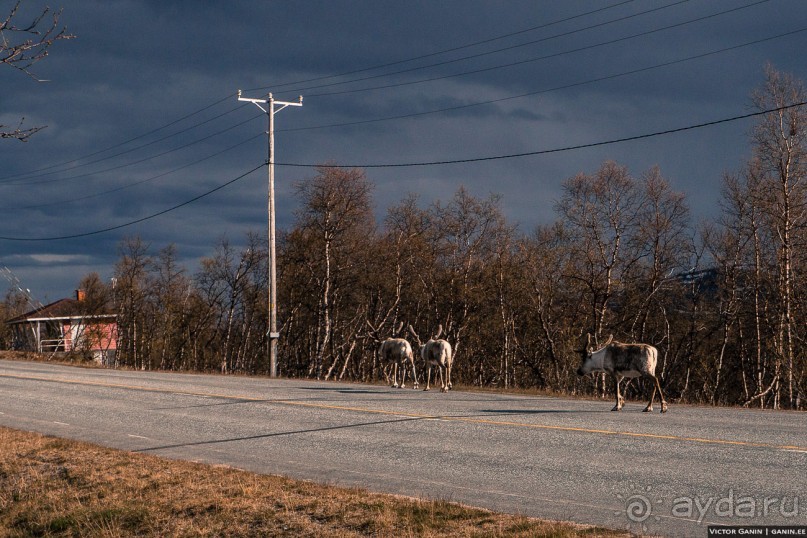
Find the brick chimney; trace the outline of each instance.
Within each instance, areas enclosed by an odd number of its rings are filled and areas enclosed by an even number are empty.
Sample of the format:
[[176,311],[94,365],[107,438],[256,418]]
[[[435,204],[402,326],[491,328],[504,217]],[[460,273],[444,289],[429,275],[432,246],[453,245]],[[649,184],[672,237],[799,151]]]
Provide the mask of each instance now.
[[86,296],[86,290],[82,289],[77,289],[76,292],[76,300],[80,302],[85,300]]

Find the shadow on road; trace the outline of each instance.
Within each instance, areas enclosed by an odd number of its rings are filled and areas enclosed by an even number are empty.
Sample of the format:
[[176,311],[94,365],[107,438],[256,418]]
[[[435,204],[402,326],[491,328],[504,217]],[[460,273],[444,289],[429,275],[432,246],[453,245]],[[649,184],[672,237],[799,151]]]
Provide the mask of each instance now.
[[247,404],[280,403],[285,403],[299,401],[307,401],[302,398],[288,398],[266,399],[257,399],[227,398],[222,396],[217,398],[227,401],[223,401],[214,403],[209,403],[181,406],[158,407],[148,409],[152,411],[187,409],[213,407]]
[[583,413],[587,414],[603,412],[602,411],[582,410],[551,409],[531,410],[519,410],[497,409],[484,409],[479,412],[483,413],[499,415],[519,415],[542,414],[551,414],[574,413],[580,414]]
[[134,450],[132,452],[147,452],[167,449],[216,444],[224,443],[268,438],[301,434],[353,428],[376,425],[425,420],[425,418],[417,417],[406,417],[404,418],[367,422],[302,430],[269,433],[256,435],[214,440],[209,440],[172,444]]
[[348,394],[387,394],[387,392],[385,391],[362,389],[333,388],[327,387],[300,387],[301,390],[322,391],[326,391],[343,393]]

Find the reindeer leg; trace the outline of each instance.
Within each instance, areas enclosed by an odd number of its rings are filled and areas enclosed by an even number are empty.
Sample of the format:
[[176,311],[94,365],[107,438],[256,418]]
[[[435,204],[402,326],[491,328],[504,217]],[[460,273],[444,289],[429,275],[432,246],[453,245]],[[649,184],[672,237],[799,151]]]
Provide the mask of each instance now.
[[614,374],[613,378],[614,378],[616,390],[616,404],[612,411],[621,411],[624,401],[620,393],[620,383],[623,377]]
[[658,390],[661,401],[661,413],[666,413],[667,411],[667,404],[664,398],[663,392],[660,386],[660,384],[657,377],[654,377],[655,384],[655,388]]
[[445,366],[441,364],[442,365],[438,365],[439,370],[440,374],[441,390],[441,392],[447,392],[448,390],[444,375]]
[[655,377],[652,377],[653,383],[650,399],[648,404],[644,410],[644,412],[653,412],[653,404],[655,397],[657,389],[658,381]]
[[420,387],[419,386],[414,359],[410,359],[411,364],[413,381],[413,389],[417,389]]
[[431,364],[427,364],[426,368],[427,372],[427,383],[425,388],[424,391],[429,391],[430,389]]
[[405,383],[407,376],[408,371],[407,370],[407,366],[405,360],[401,363],[402,376],[401,383],[399,388],[405,388]]
[[449,390],[453,388],[453,386],[451,382],[451,374],[452,364],[450,363],[448,364],[447,365],[447,389]]
[[398,381],[398,365],[396,361],[393,365],[393,385],[391,385],[395,388],[399,388]]

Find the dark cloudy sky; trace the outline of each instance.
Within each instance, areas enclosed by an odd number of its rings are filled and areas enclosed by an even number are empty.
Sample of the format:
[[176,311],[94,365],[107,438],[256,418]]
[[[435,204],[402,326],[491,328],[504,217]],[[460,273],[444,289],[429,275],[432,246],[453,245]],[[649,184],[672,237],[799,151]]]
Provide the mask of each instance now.
[[[273,90],[276,98],[289,100],[304,95],[304,107],[285,109],[276,116],[276,162],[288,164],[336,163],[350,166],[419,163],[501,156],[603,142],[734,117],[751,112],[750,93],[761,84],[766,63],[807,80],[807,4],[802,0],[605,0],[601,1],[363,0],[277,1],[117,0],[62,0],[62,22],[76,38],[55,44],[49,57],[32,69],[43,83],[0,65],[0,124],[48,125],[27,143],[0,139],[0,261],[42,302],[69,295],[87,271],[110,278],[122,237],[139,235],[156,251],[173,242],[190,272],[223,236],[238,245],[248,230],[264,233],[266,225],[266,171],[265,167],[195,202],[153,218],[107,232],[70,239],[54,239],[126,225],[187,202],[260,166],[266,160],[265,117],[252,104],[236,102],[235,91],[258,98]],[[627,166],[637,176],[657,164],[676,190],[685,191],[695,220],[714,217],[723,173],[739,169],[749,154],[748,134],[752,119],[668,135],[542,155],[444,165],[369,168],[379,221],[395,199],[417,192],[423,205],[449,200],[461,184],[477,197],[500,193],[504,212],[525,233],[552,220],[562,181],[580,172],[593,172],[608,158]],[[311,167],[276,167],[279,228],[293,223],[295,182],[315,175]],[[24,0],[20,21],[30,19],[46,1]],[[0,0],[4,14],[16,1]]]

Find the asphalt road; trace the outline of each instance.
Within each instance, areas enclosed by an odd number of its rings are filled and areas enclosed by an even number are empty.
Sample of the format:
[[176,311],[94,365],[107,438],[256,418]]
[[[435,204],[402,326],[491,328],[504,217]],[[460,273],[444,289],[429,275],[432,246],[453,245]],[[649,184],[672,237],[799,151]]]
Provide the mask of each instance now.
[[609,412],[613,402],[456,391],[448,393],[331,382],[85,369],[42,363],[0,361],[0,425],[172,458],[227,465],[251,471],[412,496],[444,499],[506,512],[627,529],[637,533],[671,536],[707,536],[707,525],[807,525],[807,413],[671,405],[668,414],[642,413],[642,403],[628,403],[622,413]]

